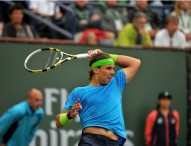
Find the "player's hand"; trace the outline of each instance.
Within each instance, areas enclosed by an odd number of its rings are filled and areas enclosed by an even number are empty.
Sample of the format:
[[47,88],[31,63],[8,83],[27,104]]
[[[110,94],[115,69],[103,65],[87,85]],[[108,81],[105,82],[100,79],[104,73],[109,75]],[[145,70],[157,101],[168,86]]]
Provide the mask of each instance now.
[[96,49],[94,50],[90,50],[87,52],[89,56],[88,57],[90,58],[94,55],[99,53],[103,53],[100,49]]
[[78,114],[79,110],[83,109],[82,108],[82,106],[79,102],[79,99],[77,99],[72,107],[72,109],[70,109],[70,117],[73,118]]
[[6,146],[6,144],[0,144],[0,146]]

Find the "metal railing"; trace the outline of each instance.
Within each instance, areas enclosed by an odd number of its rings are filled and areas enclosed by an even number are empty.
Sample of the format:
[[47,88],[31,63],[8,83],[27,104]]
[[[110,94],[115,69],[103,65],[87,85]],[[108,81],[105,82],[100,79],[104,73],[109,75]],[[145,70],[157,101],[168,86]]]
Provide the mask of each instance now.
[[[32,13],[30,10],[24,9],[24,13],[31,18],[40,22],[57,32],[69,39],[73,39],[74,35],[74,33],[68,31],[63,28],[60,27],[53,23],[48,21],[49,20],[43,19],[42,18],[42,17]],[[164,24],[166,17],[165,10],[169,10],[174,8],[174,5],[165,5],[163,6],[149,6],[149,8],[157,10],[160,10],[162,13],[162,21]],[[74,15],[71,15],[75,17],[75,13],[71,7],[65,5],[63,2],[59,1],[55,1],[56,5],[57,5],[62,9],[63,9],[68,12]],[[134,6],[127,4],[117,4],[117,7],[124,7],[128,9],[132,9]],[[90,1],[89,4],[95,6],[104,6],[101,3],[93,1]],[[10,1],[4,0],[3,0],[5,3],[11,6],[15,5],[15,3]],[[76,25],[74,24],[76,23],[72,24],[71,25]],[[71,4],[71,3],[72,2],[68,3]],[[74,27],[76,26],[72,26]]]

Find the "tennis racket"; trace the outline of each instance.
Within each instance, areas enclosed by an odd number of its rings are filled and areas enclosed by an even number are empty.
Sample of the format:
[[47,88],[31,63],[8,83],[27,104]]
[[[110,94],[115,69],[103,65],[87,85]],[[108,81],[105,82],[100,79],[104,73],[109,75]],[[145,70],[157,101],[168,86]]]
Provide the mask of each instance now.
[[40,49],[36,50],[30,54],[29,54],[25,60],[24,65],[27,71],[34,73],[40,73],[44,72],[49,71],[54,68],[57,67],[63,63],[71,60],[76,59],[87,58],[88,56],[88,54],[87,53],[83,54],[80,54],[74,55],[66,53],[58,49],[54,48],[42,48],[44,49]]

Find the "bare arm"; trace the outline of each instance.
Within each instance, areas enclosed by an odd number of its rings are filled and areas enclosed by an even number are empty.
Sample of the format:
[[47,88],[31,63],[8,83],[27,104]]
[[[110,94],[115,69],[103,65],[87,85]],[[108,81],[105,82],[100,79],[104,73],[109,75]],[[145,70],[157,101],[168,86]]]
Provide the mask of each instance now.
[[60,115],[60,114],[68,112],[68,110],[65,110],[63,111],[56,116],[56,125],[59,129],[60,126],[61,128],[62,126],[59,119]]
[[140,66],[141,62],[140,60],[132,57],[122,55],[118,55],[116,63],[118,65],[124,70],[126,77],[126,82],[128,83],[132,80]]
[[56,126],[58,127],[62,127],[61,123],[60,122],[59,118],[62,113],[66,113],[69,112],[69,117],[73,118],[72,119],[77,115],[79,110],[82,109],[82,105],[79,103],[79,99],[77,99],[70,110],[64,110],[59,114],[56,116]]
[[[121,67],[124,71],[126,76],[126,82],[128,83],[132,80],[135,75],[141,64],[141,61],[140,60],[129,56],[119,55],[117,56],[116,65],[117,65]],[[92,55],[96,53],[94,52],[101,53],[103,52],[99,49],[94,49],[96,50],[92,50],[88,51],[88,52],[90,59]]]

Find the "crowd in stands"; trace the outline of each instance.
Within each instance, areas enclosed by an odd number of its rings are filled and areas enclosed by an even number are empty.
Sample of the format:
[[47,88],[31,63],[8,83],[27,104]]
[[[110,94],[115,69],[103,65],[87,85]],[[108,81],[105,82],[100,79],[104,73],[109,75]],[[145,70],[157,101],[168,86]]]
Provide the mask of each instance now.
[[[150,1],[146,0],[101,0],[93,1],[89,0],[57,1],[49,1],[43,0],[39,1],[30,0],[26,1],[10,1],[15,3],[15,6],[11,6],[5,1],[0,1],[0,37],[34,38],[67,39],[68,39],[81,44],[98,45],[117,46],[123,47],[139,45],[146,46],[173,47],[184,48],[191,46],[191,1],[184,0],[180,1],[172,1],[154,0]],[[62,34],[34,18],[30,17],[23,12],[27,10],[32,14],[55,25],[64,30],[72,35],[71,39],[66,35]]]

